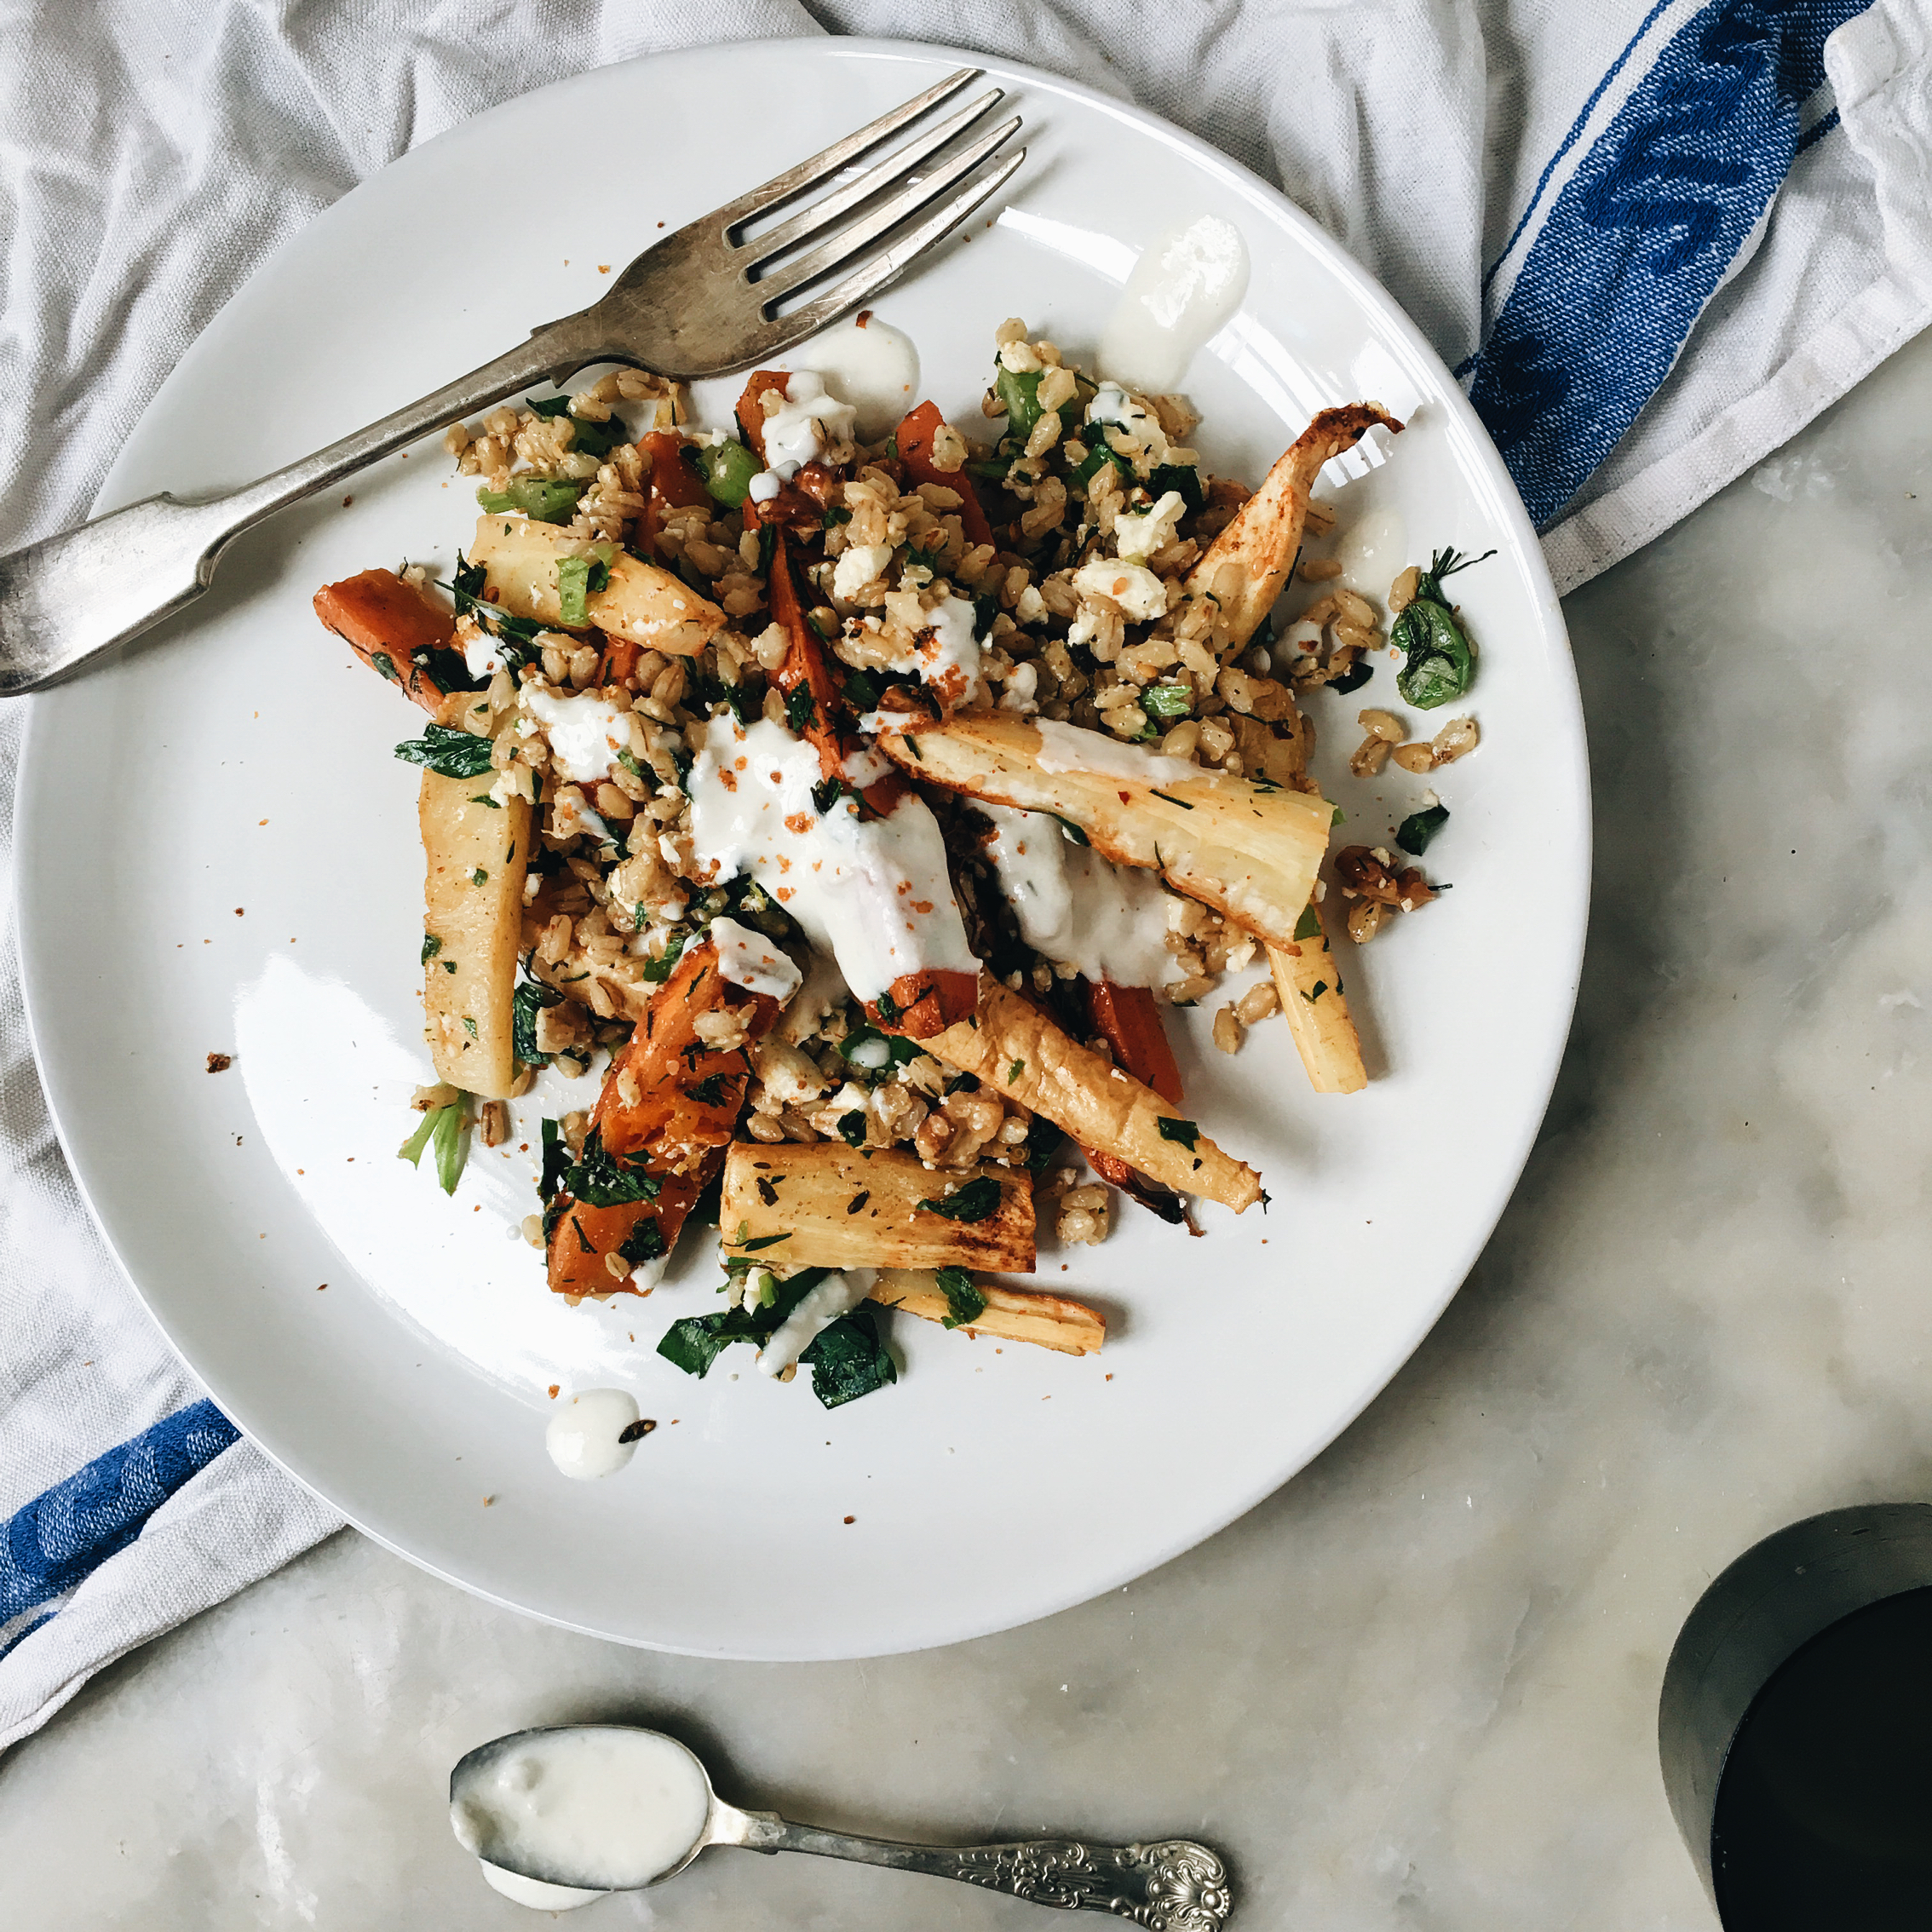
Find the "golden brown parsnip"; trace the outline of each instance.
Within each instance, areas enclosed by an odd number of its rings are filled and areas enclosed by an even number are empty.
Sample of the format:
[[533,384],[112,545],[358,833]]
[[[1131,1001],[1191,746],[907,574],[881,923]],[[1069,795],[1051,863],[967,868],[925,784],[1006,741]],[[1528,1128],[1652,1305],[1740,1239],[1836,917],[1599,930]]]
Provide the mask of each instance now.
[[[724,623],[724,612],[668,571],[617,550],[608,557],[608,584],[586,599],[587,621],[612,637],[669,654],[694,656]],[[485,567],[488,598],[510,614],[551,625],[561,623],[556,565],[561,558],[593,555],[594,542],[548,524],[508,514],[486,514],[479,520],[468,561]]]
[[[734,1141],[725,1163],[720,1220],[727,1256],[745,1254],[788,1272],[804,1267],[949,1267],[1025,1274],[1035,1266],[1034,1212],[1030,1174],[989,1163],[969,1176],[930,1170],[910,1153],[852,1148],[841,1142],[767,1144]],[[997,1203],[982,1219],[962,1221],[920,1205],[985,1179],[997,1189]]]

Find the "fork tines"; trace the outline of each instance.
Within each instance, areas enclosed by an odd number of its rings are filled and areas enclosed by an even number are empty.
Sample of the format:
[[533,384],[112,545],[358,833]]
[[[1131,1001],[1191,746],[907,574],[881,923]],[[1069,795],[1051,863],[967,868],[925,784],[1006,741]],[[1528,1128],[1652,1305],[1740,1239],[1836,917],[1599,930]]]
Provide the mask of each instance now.
[[[853,275],[808,305],[811,313],[832,316],[883,286],[1004,182],[1024,158],[1024,148],[1000,158],[998,152],[1021,124],[1015,116],[969,141],[963,138],[1004,96],[997,86],[907,141],[854,179],[845,181],[778,226],[745,240],[743,230],[837,178],[861,158],[961,93],[982,71],[966,67],[811,158],[720,209],[712,217],[745,278],[764,298],[764,312],[859,256],[871,254]],[[815,247],[798,254],[801,244],[822,236]]]

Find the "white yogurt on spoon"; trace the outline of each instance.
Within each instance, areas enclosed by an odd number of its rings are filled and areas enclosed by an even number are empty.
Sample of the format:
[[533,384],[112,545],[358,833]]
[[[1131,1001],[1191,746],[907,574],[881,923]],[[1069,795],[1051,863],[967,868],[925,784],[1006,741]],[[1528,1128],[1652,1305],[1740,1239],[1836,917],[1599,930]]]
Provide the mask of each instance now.
[[1146,394],[1177,389],[1194,354],[1233,314],[1247,289],[1250,268],[1248,251],[1239,230],[1222,218],[1209,216],[1163,232],[1142,251],[1100,341],[1101,373]]
[[[463,1846],[480,1860],[492,1885],[520,1902],[554,1910],[584,1903],[604,1892],[643,1887],[682,1864],[704,1838],[712,1803],[708,1777],[695,1756],[672,1739],[641,1729],[596,1726],[523,1733],[473,1778],[451,1808],[451,1829]],[[584,1883],[568,1885],[522,1876],[543,1870]]]

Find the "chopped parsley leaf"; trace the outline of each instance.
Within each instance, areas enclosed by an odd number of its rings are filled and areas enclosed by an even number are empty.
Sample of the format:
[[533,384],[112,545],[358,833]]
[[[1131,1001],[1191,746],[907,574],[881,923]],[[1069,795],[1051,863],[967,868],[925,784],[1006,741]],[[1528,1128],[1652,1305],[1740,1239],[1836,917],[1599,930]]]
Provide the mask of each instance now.
[[452,779],[474,779],[492,770],[492,739],[460,729],[430,722],[422,739],[405,742],[394,747],[394,756]]
[[969,1272],[960,1268],[940,1268],[935,1276],[936,1285],[946,1297],[949,1313],[941,1320],[941,1325],[949,1329],[972,1324],[983,1314],[987,1305],[986,1296],[976,1288]]
[[998,1210],[1002,1201],[998,1183],[992,1176],[980,1175],[942,1199],[923,1199],[915,1205],[919,1210],[937,1213],[947,1219],[963,1223],[975,1223],[989,1217]]

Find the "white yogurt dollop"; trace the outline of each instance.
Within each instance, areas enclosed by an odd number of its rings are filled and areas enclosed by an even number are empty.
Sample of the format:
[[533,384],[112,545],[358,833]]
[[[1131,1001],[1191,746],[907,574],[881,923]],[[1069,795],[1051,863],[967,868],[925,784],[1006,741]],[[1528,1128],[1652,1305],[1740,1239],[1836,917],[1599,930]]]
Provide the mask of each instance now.
[[1142,251],[1101,339],[1099,359],[1102,373],[1144,393],[1159,394],[1178,388],[1195,353],[1233,316],[1247,289],[1250,259],[1240,230],[1220,217],[1209,216],[1161,233]]
[[546,1427],[546,1448],[560,1471],[577,1480],[590,1480],[611,1475],[628,1463],[635,1452],[635,1442],[622,1440],[623,1434],[641,1418],[636,1400],[626,1391],[608,1389],[582,1391],[561,1400]]
[[[555,1909],[566,1901],[547,1895],[560,1891],[574,1894],[566,1902],[578,1905],[602,1892],[641,1888],[680,1864],[704,1837],[711,1803],[708,1780],[700,1762],[682,1745],[658,1734],[617,1727],[587,1727],[535,1733],[499,1756],[481,1779],[451,1807],[451,1828],[461,1844],[484,1862],[488,1882],[520,1902]],[[554,1881],[520,1878],[512,1867],[551,1872]]]
[[828,443],[851,438],[855,431],[855,411],[852,405],[829,394],[817,372],[800,369],[789,373],[785,394],[775,414],[764,419],[762,432],[765,457],[769,470],[784,476],[785,465],[801,466],[821,457]]
[[800,359],[808,366],[831,379],[837,394],[855,407],[859,438],[871,443],[883,438],[917,404],[920,363],[916,346],[905,332],[883,322],[870,311],[861,311],[857,317],[832,327],[808,344]]

